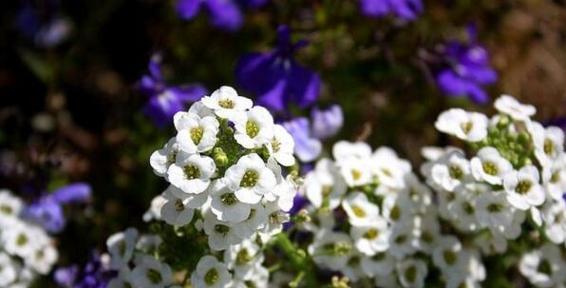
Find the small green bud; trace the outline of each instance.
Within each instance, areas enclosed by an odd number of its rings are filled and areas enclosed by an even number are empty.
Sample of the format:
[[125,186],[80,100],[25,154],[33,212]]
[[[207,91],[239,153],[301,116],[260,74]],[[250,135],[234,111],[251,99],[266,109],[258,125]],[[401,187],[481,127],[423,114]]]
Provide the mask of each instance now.
[[221,147],[217,147],[213,149],[213,158],[217,167],[223,167],[227,165],[229,161],[229,160],[226,154]]
[[502,129],[507,127],[510,123],[511,122],[508,116],[504,115],[502,115],[499,120],[497,124],[497,127]]

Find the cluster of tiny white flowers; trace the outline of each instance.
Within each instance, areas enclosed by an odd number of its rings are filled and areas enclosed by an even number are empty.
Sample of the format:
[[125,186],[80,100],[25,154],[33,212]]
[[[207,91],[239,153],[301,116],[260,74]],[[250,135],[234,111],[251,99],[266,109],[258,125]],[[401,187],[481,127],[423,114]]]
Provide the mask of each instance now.
[[195,270],[191,275],[191,284],[195,287],[231,287],[235,288],[258,287],[268,287],[269,273],[268,269],[262,265],[264,258],[260,247],[256,242],[249,240],[245,240],[241,243],[224,250],[223,261],[219,261],[215,256],[207,255],[201,258],[198,263]]
[[282,126],[275,124],[271,114],[262,106],[254,106],[251,100],[241,96],[231,87],[224,86],[193,104],[187,112],[178,112],[174,117],[174,123],[177,133],[161,150],[156,151],[151,155],[150,162],[156,174],[163,177],[171,184],[155,202],[146,218],[159,218],[172,225],[181,226],[191,223],[197,210],[201,213],[199,222],[207,236],[210,249],[216,251],[228,249],[232,245],[237,245],[259,233],[265,241],[270,236],[281,231],[282,223],[288,220],[287,211],[291,208],[296,191],[293,182],[283,176],[282,166],[291,166],[296,163],[293,155],[294,145],[293,138]]
[[317,265],[323,268],[340,272],[354,282],[364,279],[372,279],[377,287],[423,287],[425,278],[429,271],[427,264],[423,259],[432,258],[434,263],[442,272],[448,287],[457,287],[462,284],[472,284],[477,283],[485,278],[484,268],[478,258],[478,252],[472,249],[464,248],[455,236],[441,234],[436,210],[429,188],[418,180],[417,176],[412,173],[410,163],[398,157],[391,148],[382,147],[373,152],[367,144],[341,141],[335,144],[333,148],[334,161],[327,159],[320,160],[316,165],[315,169],[306,175],[303,192],[312,204],[313,222],[302,226],[314,233],[313,243],[307,248],[309,253]]
[[135,228],[129,228],[124,231],[113,234],[106,241],[108,253],[102,257],[102,264],[106,270],[110,270],[117,271],[117,275],[108,283],[108,288],[137,287],[152,288],[181,287],[173,285],[174,279],[172,270],[169,265],[165,263],[156,257],[159,246],[163,240],[157,235],[140,235]]
[[514,240],[535,230],[542,230],[550,243],[544,243],[542,247],[523,256],[519,267],[522,274],[536,287],[556,287],[566,284],[566,270],[559,246],[566,244],[566,206],[562,195],[566,190],[566,156],[564,152],[564,132],[556,127],[545,127],[530,118],[537,112],[533,106],[521,104],[511,96],[503,95],[494,102],[498,114],[489,119],[483,114],[456,109],[449,110],[441,114],[436,123],[436,128],[468,143],[469,147],[477,152],[468,160],[464,151],[456,148],[429,149],[423,153],[429,160],[421,169],[427,183],[437,194],[439,215],[450,223],[460,232],[472,236],[473,242],[485,255],[506,253],[509,240]]
[[19,217],[24,205],[20,198],[17,197],[7,190],[0,190],[0,287],[28,287],[38,275],[44,275],[48,274],[59,256],[53,244],[52,240],[41,227],[25,221]]

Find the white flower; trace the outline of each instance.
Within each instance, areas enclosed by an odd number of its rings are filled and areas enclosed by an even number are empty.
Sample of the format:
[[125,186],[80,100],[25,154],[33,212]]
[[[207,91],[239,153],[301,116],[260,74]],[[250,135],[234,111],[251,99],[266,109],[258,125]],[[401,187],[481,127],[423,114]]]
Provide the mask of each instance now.
[[[237,223],[233,224],[232,228],[236,234],[242,239],[246,239],[249,238],[256,232],[266,224],[268,216],[266,209],[261,205],[255,205],[250,211],[249,215],[244,221]],[[279,212],[277,205],[273,205],[275,210]]]
[[375,222],[378,216],[379,212],[379,207],[372,203],[368,200],[366,195],[360,192],[354,192],[346,196],[342,203],[342,207],[346,212],[348,216],[349,223],[354,226],[367,226]]
[[460,186],[453,192],[456,196],[452,202],[449,208],[452,215],[451,219],[453,224],[459,229],[465,232],[469,232],[474,231],[479,228],[477,223],[476,208],[477,195],[467,189],[466,190],[466,186]]
[[557,201],[550,201],[546,204],[544,209],[543,214],[545,224],[544,231],[545,229],[545,234],[549,239],[551,241],[556,244],[564,243],[566,240],[566,204],[562,199]]
[[209,108],[204,105],[202,101],[197,101],[192,104],[186,114],[183,114],[182,113],[183,117],[190,115],[195,115],[201,118],[203,118],[209,116],[213,116],[215,115],[213,111]]
[[231,246],[224,251],[224,261],[229,269],[234,271],[234,276],[238,278],[245,279],[249,278],[255,271],[254,267],[262,262],[264,258],[259,246],[255,242],[250,239],[246,239],[240,244]]
[[283,126],[276,124],[273,128],[273,135],[267,143],[267,148],[271,156],[279,163],[284,166],[291,166],[295,164],[295,158],[293,157],[294,145],[294,141],[292,136],[287,131]]
[[160,215],[161,219],[170,225],[181,226],[191,223],[195,210],[193,209],[200,207],[207,200],[207,196],[205,193],[197,194],[186,194],[186,197],[178,197],[179,192],[175,193],[171,192],[171,190],[178,189],[171,185],[163,194],[165,201],[161,208]]
[[502,185],[502,178],[505,174],[513,169],[512,165],[506,159],[502,157],[496,149],[492,147],[485,147],[477,152],[477,157],[472,158],[471,163],[471,168],[472,174],[476,180],[480,181],[484,181],[490,184],[495,185]]
[[252,271],[245,276],[247,277],[239,277],[237,274],[234,278],[231,287],[234,288],[262,287],[272,287],[268,285],[269,277],[269,270],[263,267],[259,262],[251,267]]
[[362,269],[367,275],[372,276],[378,276],[376,275],[384,276],[392,273],[394,269],[395,265],[395,260],[390,253],[384,252],[380,252],[370,257],[362,257],[361,261],[361,265]]
[[543,204],[545,200],[545,192],[539,182],[539,173],[536,167],[531,165],[526,165],[518,171],[512,171],[506,174],[503,179],[503,184],[509,203],[519,210],[528,210],[529,208]]
[[156,288],[163,288],[167,287],[172,284],[173,280],[173,275],[170,267],[166,264],[159,261],[151,256],[143,255],[139,261],[136,261],[136,266],[132,272],[131,276],[133,287]]
[[528,279],[530,283],[537,287],[558,287],[564,280],[564,266],[565,264],[561,258],[561,251],[557,246],[547,243],[540,248],[523,255],[519,264],[519,269],[522,275]]
[[431,253],[436,246],[437,241],[440,236],[440,225],[438,219],[438,214],[434,209],[430,209],[421,216],[416,216],[416,227],[418,235],[418,249],[426,253]]
[[276,178],[276,186],[271,191],[264,195],[264,201],[269,202],[276,202],[281,210],[288,211],[292,208],[294,203],[294,199],[299,188],[299,184],[295,182],[295,181],[292,175],[288,175],[284,179],[282,172],[281,166],[277,164],[277,163],[273,158],[269,158],[267,162],[267,166],[274,174]]
[[436,266],[443,271],[447,271],[454,272],[454,270],[461,265],[462,260],[462,246],[460,242],[456,237],[449,235],[450,236],[445,236],[439,239],[436,247],[433,252],[433,261]]
[[34,253],[36,245],[36,239],[35,239],[38,228],[32,227],[22,222],[17,221],[12,223],[11,227],[8,229],[3,229],[0,235],[2,242],[4,250],[10,254],[25,258],[30,257]]
[[162,149],[157,150],[152,153],[150,157],[150,164],[153,169],[154,173],[158,176],[162,177],[166,177],[167,171],[171,164],[175,163],[176,157],[179,150],[179,146],[175,138],[173,137],[164,145]]
[[350,142],[341,140],[334,144],[332,151],[332,153],[336,162],[341,162],[346,159],[354,158],[359,160],[360,159],[370,159],[372,151],[369,145],[363,142]]
[[550,165],[543,168],[542,177],[544,185],[548,194],[552,199],[557,200],[562,200],[563,193],[566,191],[566,155],[559,158],[559,160],[555,161]]
[[[214,147],[217,141],[217,134],[219,130],[219,123],[213,115],[202,118],[195,117],[184,117],[176,122],[176,128],[178,131],[176,139],[180,149],[190,154],[200,152],[204,152],[208,151]],[[182,111],[177,113],[183,113]],[[176,114],[176,119],[178,114]]]
[[502,190],[490,193],[485,193],[479,196],[476,202],[476,213],[478,221],[482,226],[490,229],[494,233],[502,233],[512,225],[514,213],[506,199],[506,195]]
[[405,221],[395,224],[392,228],[390,238],[390,247],[388,251],[397,259],[403,259],[405,256],[413,254],[416,252],[416,247],[418,244],[418,239],[416,239],[418,231],[416,231],[415,219],[409,219]]
[[350,158],[351,159],[346,159],[340,162],[339,166],[341,175],[349,187],[356,187],[365,185],[371,183],[371,171],[369,168],[368,162],[360,159]]
[[18,198],[14,196],[7,190],[2,189],[0,192],[0,225],[8,218],[14,218],[18,216],[22,209],[23,205],[22,201]]
[[19,270],[17,265],[15,261],[7,254],[3,252],[0,252],[0,287],[10,287],[9,284],[13,283],[18,277]]
[[486,116],[480,113],[472,112],[467,112],[462,109],[454,108],[440,114],[435,124],[436,129],[440,131],[457,137],[460,139],[471,142],[477,142],[486,138],[487,132],[488,120]]
[[414,288],[419,288],[424,286],[424,280],[428,272],[427,266],[424,261],[413,259],[402,260],[399,264],[398,262],[396,269],[400,282],[403,287]]
[[235,232],[234,226],[233,228],[230,223],[217,220],[216,216],[213,213],[209,212],[204,215],[204,220],[203,227],[205,232],[208,236],[208,243],[211,249],[214,251],[224,250],[231,245],[239,244],[242,240]]
[[482,253],[486,255],[503,254],[507,249],[507,241],[502,234],[498,233],[493,233],[490,231],[476,235],[478,236],[474,238],[473,242],[475,246],[481,249]]
[[389,241],[390,233],[389,229],[388,224],[385,220],[380,218],[377,218],[368,225],[366,226],[353,226],[350,230],[350,234],[355,243],[356,248],[362,253],[369,256],[372,256],[380,252],[386,251],[389,247]]
[[339,232],[335,232],[325,229],[318,232],[315,236],[315,238],[312,243],[308,248],[309,253],[313,259],[319,266],[333,270],[338,271],[344,268],[352,252],[353,247],[350,238],[347,234]]
[[364,256],[354,249],[353,251],[346,263],[346,265],[341,269],[341,273],[343,273],[347,278],[353,282],[357,281],[361,278],[365,276],[364,273],[365,273],[362,268],[361,261],[361,260]]
[[278,204],[272,202],[267,204],[266,202],[264,212],[267,218],[266,222],[262,230],[263,233],[271,236],[276,234],[282,231],[282,224],[288,222],[289,222],[290,218],[289,214],[283,211],[279,208]]
[[132,258],[138,236],[138,231],[134,228],[129,228],[124,231],[112,235],[107,239],[106,244],[109,252],[111,256],[111,260],[110,267],[114,269],[119,269],[127,265]]
[[539,162],[543,167],[547,167],[553,164],[553,162],[558,160],[564,153],[564,134],[563,130],[557,127],[549,127],[545,129],[540,123],[532,122],[527,126],[533,140],[535,156]]
[[433,185],[435,185],[447,191],[454,191],[456,187],[469,180],[471,175],[470,164],[461,151],[455,150],[456,151],[451,151],[445,154],[430,166],[430,179]]
[[501,95],[494,103],[495,108],[500,112],[508,115],[515,120],[521,121],[525,121],[527,120],[536,113],[536,108],[531,105],[522,104],[513,97],[508,95]]
[[208,108],[214,111],[215,114],[221,118],[226,118],[231,120],[240,113],[252,107],[253,103],[250,99],[244,97],[238,96],[237,92],[231,87],[223,86],[213,92],[211,96],[206,96],[202,97],[201,102]]
[[196,154],[191,155],[184,153],[179,153],[175,164],[171,165],[167,171],[168,179],[171,183],[186,193],[193,194],[203,193],[208,187],[211,181],[211,178],[216,170],[216,166],[213,159],[209,157]]
[[153,220],[160,220],[161,218],[161,210],[166,201],[162,194],[160,194],[153,198],[150,204],[150,205],[149,209],[145,212],[142,218],[144,222],[149,222]]
[[49,245],[42,245],[35,248],[32,254],[26,258],[26,263],[36,271],[40,274],[44,275],[48,274],[58,258],[58,252],[53,246]]
[[227,287],[232,280],[232,276],[224,263],[218,261],[215,257],[207,255],[201,258],[198,263],[195,271],[191,275],[191,284],[196,288],[202,288],[206,287],[215,288]]
[[261,158],[257,154],[253,153],[240,158],[236,164],[228,168],[225,173],[224,178],[228,187],[235,192],[235,194],[239,201],[250,204],[255,204],[259,202],[263,195],[271,191],[276,186],[276,179],[274,173],[269,169]]
[[243,147],[248,149],[259,148],[269,143],[273,139],[274,127],[273,118],[268,110],[260,106],[256,106],[241,114],[233,120],[236,131],[233,138]]
[[380,185],[386,186],[393,189],[400,189],[405,188],[405,177],[411,170],[411,166],[409,162],[398,157],[394,150],[388,147],[381,147],[375,151],[372,156],[369,164],[372,174],[378,178]]
[[249,217],[252,205],[245,203],[239,201],[234,192],[227,187],[221,180],[217,180],[211,185],[210,190],[211,198],[212,200],[210,209],[219,220],[227,222],[237,223],[243,221]]
[[303,187],[306,196],[315,207],[319,208],[327,206],[330,209],[334,209],[340,205],[341,196],[346,193],[347,187],[345,182],[332,161],[328,159],[322,159],[317,162],[314,170],[308,173],[305,179]]

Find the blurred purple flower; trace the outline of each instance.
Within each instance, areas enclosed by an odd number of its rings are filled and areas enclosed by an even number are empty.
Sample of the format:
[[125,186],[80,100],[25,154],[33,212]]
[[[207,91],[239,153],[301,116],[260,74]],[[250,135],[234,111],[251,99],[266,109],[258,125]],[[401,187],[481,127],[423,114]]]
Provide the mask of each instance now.
[[333,105],[325,110],[321,110],[316,107],[311,111],[312,129],[312,134],[317,138],[322,140],[329,138],[333,136],[340,130],[343,125],[343,111],[339,105]]
[[317,98],[319,94],[321,83],[320,77],[315,73],[300,66],[293,58],[293,54],[299,49],[307,45],[307,41],[300,41],[296,43],[291,43],[289,27],[283,25],[278,28],[277,35],[277,47],[272,51],[264,53],[250,53],[242,57],[237,65],[236,72],[237,83],[244,89],[254,93],[259,97],[258,104],[265,106],[274,111],[283,111],[290,103],[294,103],[303,108],[307,107],[313,103]]
[[423,10],[423,4],[421,0],[360,0],[360,7],[362,12],[365,16],[372,17],[384,17],[388,15],[393,15],[407,21],[415,20]]
[[314,160],[320,155],[322,148],[322,143],[316,138],[312,134],[310,130],[309,121],[307,118],[302,117],[300,118],[296,118],[290,121],[281,123],[292,136],[295,142],[295,155],[303,162],[309,162]]
[[59,15],[59,2],[52,0],[44,3],[41,10],[34,5],[32,1],[25,1],[23,5],[18,12],[16,19],[16,26],[21,33],[27,38],[33,41],[38,46],[47,48],[56,46],[63,42],[70,34],[72,27],[71,23],[66,19]]
[[436,79],[439,86],[443,93],[453,97],[460,97],[467,96],[473,101],[479,104],[484,104],[488,102],[489,98],[486,92],[484,91],[483,86],[494,83],[497,79],[497,73],[490,65],[488,52],[484,47],[477,43],[475,27],[468,27],[469,43],[455,42],[455,41],[447,43],[444,56],[449,65],[438,73]]
[[184,20],[190,20],[197,16],[201,10],[205,10],[209,15],[213,26],[229,31],[234,31],[240,28],[243,23],[243,17],[240,6],[245,7],[256,8],[265,4],[268,0],[242,0],[238,1],[230,0],[209,0],[205,1],[199,0],[178,0],[176,4],[176,11],[180,18]]
[[24,217],[42,226],[47,231],[51,233],[59,233],[64,227],[66,222],[62,207],[64,204],[79,203],[86,203],[91,197],[91,189],[89,185],[84,183],[74,183],[60,188],[52,193],[44,196],[26,207],[23,212]]
[[199,84],[193,84],[177,86],[168,86],[161,72],[161,58],[160,54],[156,54],[151,57],[148,67],[149,74],[143,76],[139,82],[140,90],[150,98],[144,108],[145,114],[149,116],[157,127],[162,127],[172,122],[173,114],[186,108],[186,104],[197,100],[207,93],[206,88]]
[[59,286],[67,288],[106,288],[110,279],[116,274],[115,271],[110,270],[103,265],[99,254],[95,252],[82,269],[79,269],[78,265],[73,265],[66,267],[62,267],[57,269],[54,274],[54,280]]

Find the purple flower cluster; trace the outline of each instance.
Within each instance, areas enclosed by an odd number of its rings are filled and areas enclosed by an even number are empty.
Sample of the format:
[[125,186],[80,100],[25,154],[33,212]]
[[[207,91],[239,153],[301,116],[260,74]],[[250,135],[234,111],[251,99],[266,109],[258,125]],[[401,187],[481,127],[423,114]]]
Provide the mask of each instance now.
[[170,86],[166,83],[161,70],[161,54],[156,54],[151,57],[148,67],[149,74],[143,76],[139,83],[140,90],[150,98],[144,108],[144,112],[149,116],[158,127],[163,127],[171,122],[175,113],[186,108],[186,104],[197,100],[208,92],[201,84],[194,84],[175,86]]
[[[59,10],[60,3],[56,0],[50,0],[46,1],[41,1],[43,5],[39,5],[34,1],[23,1],[22,7],[20,8],[16,17],[16,26],[23,36],[34,42],[36,46],[47,48],[56,46],[60,44],[69,36],[72,29],[71,23],[66,19],[60,15]],[[51,13],[40,13],[43,11],[48,11]]]
[[293,55],[296,51],[307,44],[306,40],[295,43],[291,42],[289,27],[283,25],[278,28],[277,33],[277,44],[275,49],[269,52],[263,53],[251,53],[243,56],[237,65],[236,72],[237,83],[243,88],[257,95],[258,97],[258,104],[266,107],[272,111],[280,112],[288,108],[290,104],[295,104],[302,108],[305,108],[313,104],[319,96],[321,81],[319,75],[301,66],[294,60]]
[[444,94],[454,97],[467,97],[479,104],[484,104],[488,102],[489,98],[487,94],[484,90],[483,86],[494,83],[497,79],[497,73],[490,65],[488,52],[483,46],[478,43],[475,28],[471,25],[468,29],[469,41],[465,43],[454,41],[447,43],[445,49],[443,56],[448,64],[445,68],[438,73],[436,79],[438,85]]
[[71,288],[106,288],[110,280],[114,277],[115,271],[107,269],[98,253],[93,253],[90,260],[85,265],[82,269],[77,265],[73,265],[66,267],[58,268],[54,274],[54,279],[60,287]]
[[334,105],[326,110],[319,110],[318,108],[314,108],[311,113],[311,120],[305,117],[301,117],[285,122],[282,124],[292,136],[295,142],[295,155],[303,162],[310,162],[315,160],[320,154],[322,150],[322,145],[321,140],[323,140],[333,136],[339,131],[343,124],[343,113],[339,105]]
[[256,8],[265,4],[268,0],[242,0],[238,1],[232,0],[209,0],[205,1],[199,0],[178,0],[176,4],[176,11],[180,18],[184,20],[190,20],[197,16],[204,9],[209,15],[212,25],[221,29],[232,31],[239,29],[242,25],[243,21],[243,16],[240,8],[245,7]]
[[423,4],[421,0],[360,0],[360,8],[362,12],[365,16],[378,18],[386,16],[391,15],[395,16],[402,20],[409,21],[415,20],[423,11]]
[[60,188],[52,193],[44,196],[26,207],[23,212],[23,217],[42,226],[47,231],[51,233],[57,233],[64,229],[66,221],[63,211],[63,205],[77,203],[84,203],[91,199],[91,187],[85,183],[74,183]]

